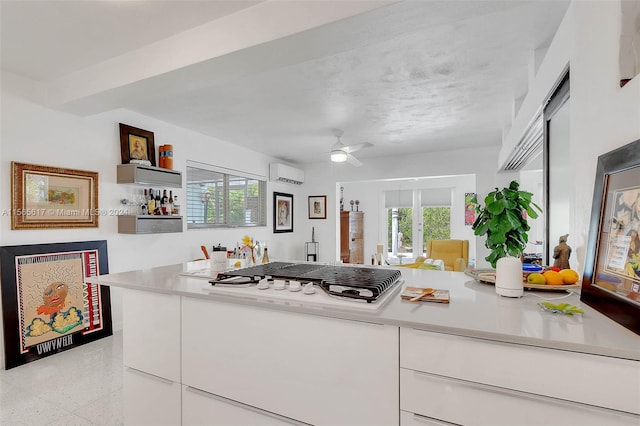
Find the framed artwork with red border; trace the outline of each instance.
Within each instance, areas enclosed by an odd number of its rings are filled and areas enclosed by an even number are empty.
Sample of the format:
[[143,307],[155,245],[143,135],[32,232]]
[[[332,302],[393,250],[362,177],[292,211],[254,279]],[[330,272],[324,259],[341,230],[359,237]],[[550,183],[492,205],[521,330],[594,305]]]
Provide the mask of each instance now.
[[0,260],[2,284],[2,305],[4,332],[5,368],[9,369],[108,336],[112,335],[112,324],[109,287],[91,283],[91,278],[108,273],[107,241],[95,241],[9,246],[0,247]]

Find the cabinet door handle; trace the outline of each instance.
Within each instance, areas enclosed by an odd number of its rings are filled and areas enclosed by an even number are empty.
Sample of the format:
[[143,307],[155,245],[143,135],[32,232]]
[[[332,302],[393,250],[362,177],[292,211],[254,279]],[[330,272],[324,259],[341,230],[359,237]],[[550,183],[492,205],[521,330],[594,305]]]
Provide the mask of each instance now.
[[170,385],[174,383],[173,381],[162,377],[145,372],[131,367],[126,367],[127,372],[132,372],[137,374],[143,376],[154,379],[155,380]]
[[238,407],[247,410],[258,413],[263,416],[271,417],[285,423],[297,426],[310,426],[310,424],[298,421],[294,419],[273,413],[244,403],[207,392],[187,385],[184,389],[189,392],[224,403]]
[[424,416],[419,414],[413,413],[413,417],[414,421],[422,423],[426,423],[430,425],[451,426],[460,426],[460,425],[456,423],[452,423],[430,417]]

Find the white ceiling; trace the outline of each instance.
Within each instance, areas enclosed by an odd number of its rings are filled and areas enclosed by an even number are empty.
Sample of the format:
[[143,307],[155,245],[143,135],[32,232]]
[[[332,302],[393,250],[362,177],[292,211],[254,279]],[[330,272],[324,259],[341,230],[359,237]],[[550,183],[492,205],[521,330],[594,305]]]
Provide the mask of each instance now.
[[[319,7],[332,11],[332,22],[323,22],[318,13],[289,12],[281,21],[265,12],[297,7],[312,8],[319,2],[256,1],[2,1],[0,34],[2,69],[40,82],[50,90],[50,99],[66,99],[53,106],[85,116],[114,108],[125,108],[294,163],[328,161],[328,152],[335,141],[332,129],[343,129],[345,145],[371,141],[375,146],[356,153],[361,160],[375,156],[403,155],[476,146],[500,146],[503,130],[511,124],[515,99],[525,95],[533,50],[548,46],[568,6],[569,0],[535,1],[451,1],[353,2],[324,0]],[[241,46],[208,57],[190,58],[211,45]],[[242,44],[243,35],[268,34],[264,41]],[[132,69],[136,61],[129,58],[144,58],[144,71]],[[305,30],[283,32],[290,22]],[[217,28],[221,37],[202,37]],[[116,63],[121,63],[122,77],[113,72]],[[70,100],[59,94],[73,92]]]

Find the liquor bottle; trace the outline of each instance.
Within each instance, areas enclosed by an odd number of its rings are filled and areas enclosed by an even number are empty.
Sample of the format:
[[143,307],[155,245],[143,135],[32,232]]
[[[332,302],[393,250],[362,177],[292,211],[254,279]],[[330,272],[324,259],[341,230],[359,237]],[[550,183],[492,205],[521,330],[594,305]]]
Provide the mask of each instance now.
[[170,214],[170,211],[168,211],[168,205],[169,203],[166,189],[164,189],[161,201],[161,210],[163,215],[167,215]]
[[178,199],[178,195],[176,195],[175,197],[174,195],[173,209],[172,214],[178,216],[180,216],[180,205]]
[[168,202],[168,208],[167,208],[169,215],[174,215],[174,199],[172,194],[172,190],[170,190]]
[[161,206],[161,201],[160,190],[158,190],[156,191],[155,200],[155,207],[154,214],[159,215],[163,214],[162,213]]
[[140,208],[140,214],[143,215],[147,215],[148,213],[148,198],[147,189],[144,189],[144,194],[141,201]]
[[268,254],[267,247],[265,247],[261,263],[264,264],[269,263],[269,259]]
[[148,214],[151,215],[155,214],[155,202],[153,190],[151,187],[149,191],[148,208]]

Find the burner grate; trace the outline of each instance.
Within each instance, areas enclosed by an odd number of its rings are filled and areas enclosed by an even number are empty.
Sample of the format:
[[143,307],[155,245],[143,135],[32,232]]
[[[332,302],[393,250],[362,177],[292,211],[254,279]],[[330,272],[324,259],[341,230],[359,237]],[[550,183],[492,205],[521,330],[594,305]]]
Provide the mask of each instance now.
[[301,281],[311,281],[317,284],[328,294],[371,302],[376,300],[384,293],[400,281],[401,275],[400,270],[350,266],[333,266],[311,263],[274,262],[265,264],[225,272],[219,275],[211,284],[221,283],[225,280],[233,282],[234,278],[245,277],[245,280],[235,282],[243,284],[254,283],[268,275],[276,279],[293,279]]
[[297,278],[304,274],[308,273],[317,269],[323,268],[326,266],[319,264],[293,263],[289,262],[273,262],[271,263],[263,264],[225,272],[222,276],[227,277],[236,277],[240,276],[245,277],[261,277],[270,276],[274,278],[293,279]]
[[[375,300],[386,291],[398,283],[401,277],[400,271],[387,269],[375,268],[329,266],[325,268],[314,271],[304,275],[302,278],[320,282],[320,287],[325,291],[330,294],[346,297],[366,300],[369,302]],[[371,293],[365,292],[359,290],[367,290]]]

